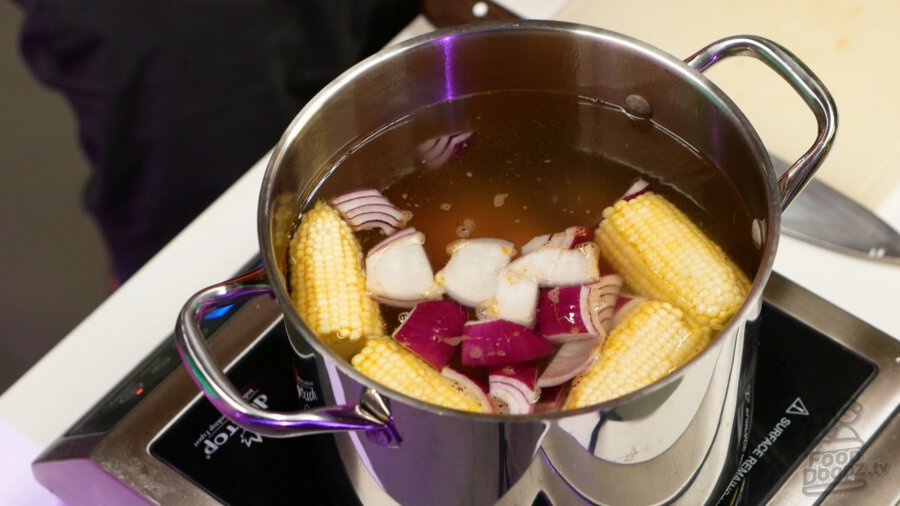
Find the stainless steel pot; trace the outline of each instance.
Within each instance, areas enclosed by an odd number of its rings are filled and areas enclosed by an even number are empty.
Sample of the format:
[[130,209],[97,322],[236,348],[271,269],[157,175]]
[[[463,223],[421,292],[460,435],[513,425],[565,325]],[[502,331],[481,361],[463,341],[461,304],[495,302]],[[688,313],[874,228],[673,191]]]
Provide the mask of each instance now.
[[[735,459],[748,400],[754,345],[752,334],[778,242],[781,212],[803,187],[828,152],[836,130],[836,111],[833,101],[818,79],[790,53],[772,41],[750,36],[731,37],[711,44],[683,62],[640,41],[596,28],[556,22],[526,21],[468,26],[428,34],[388,48],[350,69],[318,94],[297,116],[275,148],[262,185],[258,222],[263,268],[199,292],[186,303],[178,321],[177,344],[188,370],[206,396],[224,414],[244,428],[274,438],[334,431],[353,484],[364,501],[394,500],[404,504],[529,504],[539,488],[556,504],[583,501],[606,504],[651,504],[679,500],[690,504],[702,502]],[[708,348],[667,378],[620,399],[580,410],[519,417],[462,413],[425,404],[371,382],[313,336],[291,304],[285,274],[287,241],[293,221],[311,200],[332,159],[361,137],[423,106],[474,93],[507,89],[559,90],[622,105],[638,121],[655,121],[706,155],[722,169],[740,191],[754,222],[750,230],[739,230],[758,261],[752,288],[745,304]],[[299,359],[315,360],[321,377],[307,379],[322,384],[329,407],[294,413],[265,412],[245,401],[213,361],[196,323],[209,309],[262,293],[275,293]],[[762,60],[789,83],[809,105],[818,122],[818,134],[812,147],[781,176],[776,176],[764,146],[740,110],[701,72],[722,58],[743,54]],[[379,187],[389,183],[389,173],[353,174],[355,184]],[[687,191],[703,191],[703,177],[655,172],[663,177],[681,179]]]

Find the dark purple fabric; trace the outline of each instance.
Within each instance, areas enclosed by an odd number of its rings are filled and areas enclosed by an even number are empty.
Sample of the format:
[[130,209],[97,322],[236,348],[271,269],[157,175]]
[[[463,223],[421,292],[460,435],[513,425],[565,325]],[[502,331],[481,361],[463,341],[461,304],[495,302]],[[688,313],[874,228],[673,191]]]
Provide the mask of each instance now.
[[379,48],[415,15],[418,3],[406,0],[133,0],[20,0],[26,16],[21,36],[21,52],[41,81],[64,92],[77,116],[80,141],[94,169],[85,197],[87,209],[97,218],[109,246],[116,274],[122,281],[132,274],[274,145],[289,122],[307,100],[343,70]]

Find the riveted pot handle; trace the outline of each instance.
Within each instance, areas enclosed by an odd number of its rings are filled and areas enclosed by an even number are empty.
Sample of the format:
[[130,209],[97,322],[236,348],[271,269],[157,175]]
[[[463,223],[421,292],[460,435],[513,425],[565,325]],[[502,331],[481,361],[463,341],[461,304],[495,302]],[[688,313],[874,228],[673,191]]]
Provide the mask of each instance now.
[[518,15],[495,2],[488,0],[457,0],[453,1],[443,0],[420,0],[421,12],[431,24],[438,28],[450,27],[480,21],[497,21],[521,19]]
[[805,102],[815,115],[818,133],[812,146],[779,177],[778,182],[781,193],[781,206],[784,210],[801,191],[821,164],[832,146],[837,126],[837,112],[833,98],[821,82],[797,57],[775,42],[758,36],[743,35],[725,38],[709,45],[685,60],[686,64],[698,71],[702,72],[723,58],[740,55],[750,56],[761,60],[789,83]]
[[269,437],[287,437],[332,432],[363,430],[383,432],[377,439],[382,440],[389,439],[388,445],[399,438],[393,427],[391,414],[383,398],[375,390],[367,389],[362,392],[359,404],[329,406],[307,411],[287,412],[265,411],[246,401],[218,365],[210,352],[199,324],[204,315],[218,308],[263,294],[270,294],[272,290],[262,267],[233,279],[205,288],[190,298],[182,308],[176,327],[176,345],[189,374],[210,402],[223,414],[244,429]]

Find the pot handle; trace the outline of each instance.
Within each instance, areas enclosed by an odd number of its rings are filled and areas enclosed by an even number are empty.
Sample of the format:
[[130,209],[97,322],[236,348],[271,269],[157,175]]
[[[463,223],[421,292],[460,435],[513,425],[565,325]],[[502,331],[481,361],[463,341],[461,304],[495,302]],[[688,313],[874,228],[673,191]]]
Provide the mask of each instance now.
[[818,168],[831,148],[837,128],[837,112],[833,98],[817,77],[794,55],[786,49],[773,41],[758,36],[743,35],[726,38],[710,44],[685,60],[686,64],[701,73],[723,58],[740,55],[751,56],[760,60],[787,81],[806,103],[815,115],[818,133],[813,145],[778,178],[778,183],[781,194],[781,209],[785,210],[793,200],[805,186]]
[[278,438],[332,432],[363,430],[384,432],[372,435],[389,443],[400,439],[394,428],[389,409],[383,398],[374,390],[366,389],[361,394],[359,403],[324,407],[308,411],[286,412],[265,411],[247,402],[227,377],[210,352],[199,324],[204,316],[215,309],[260,295],[273,293],[264,269],[261,267],[233,279],[205,288],[191,297],[182,308],[176,326],[176,345],[188,373],[209,401],[224,415],[246,430],[265,436]]
[[453,1],[441,0],[420,0],[421,12],[432,25],[438,28],[448,27],[480,21],[497,21],[521,19],[521,17],[495,2],[488,0],[457,0]]

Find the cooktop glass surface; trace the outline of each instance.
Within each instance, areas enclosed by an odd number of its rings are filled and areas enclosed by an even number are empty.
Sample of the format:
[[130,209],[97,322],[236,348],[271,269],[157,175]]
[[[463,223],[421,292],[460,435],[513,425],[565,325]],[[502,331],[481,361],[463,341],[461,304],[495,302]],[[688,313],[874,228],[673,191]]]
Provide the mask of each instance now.
[[[877,371],[875,365],[810,328],[767,302],[763,311],[752,407],[752,416],[747,447],[734,474],[725,482],[718,498],[712,498],[712,504],[763,504],[798,465],[805,465],[811,451]],[[804,491],[821,493],[823,486],[816,490],[814,485],[830,483],[832,476],[804,480]],[[839,471],[848,463],[843,461],[831,467]]]
[[[219,413],[204,397],[197,401],[172,424],[150,446],[150,453],[165,462],[223,503],[235,505],[283,504],[342,505],[360,504],[342,468],[333,436],[326,435],[281,439],[265,438],[239,428]],[[294,382],[292,351],[282,324],[274,326],[227,374],[250,402],[264,409],[291,411],[303,408]]]

